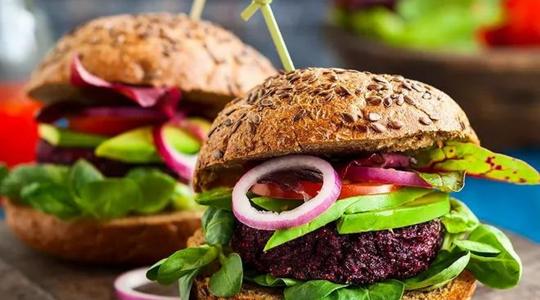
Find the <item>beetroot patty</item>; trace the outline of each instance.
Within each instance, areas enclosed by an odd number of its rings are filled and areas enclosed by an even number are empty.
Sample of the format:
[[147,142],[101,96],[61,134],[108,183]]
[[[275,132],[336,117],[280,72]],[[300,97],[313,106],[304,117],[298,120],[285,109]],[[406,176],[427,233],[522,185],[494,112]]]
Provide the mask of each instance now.
[[322,279],[340,283],[347,283],[360,285],[382,281],[386,279],[401,279],[411,277],[427,269],[436,256],[441,246],[444,233],[443,227],[438,219],[429,222],[395,230],[342,235],[338,234],[334,223],[264,253],[263,249],[272,232],[254,229],[239,223],[236,224],[231,243],[233,250],[239,254],[246,265],[262,273],[269,273],[274,276],[306,280]]

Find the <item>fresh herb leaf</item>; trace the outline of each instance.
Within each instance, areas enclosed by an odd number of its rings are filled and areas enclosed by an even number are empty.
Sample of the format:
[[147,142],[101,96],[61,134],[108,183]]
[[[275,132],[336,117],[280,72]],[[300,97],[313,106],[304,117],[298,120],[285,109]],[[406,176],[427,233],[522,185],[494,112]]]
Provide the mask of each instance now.
[[442,217],[441,220],[445,228],[448,233],[461,233],[470,232],[476,228],[480,223],[478,219],[470,209],[462,202],[453,198],[450,200],[451,208],[450,212]]
[[205,235],[205,239],[208,244],[215,245],[227,245],[231,238],[233,230],[234,222],[234,218],[231,212],[226,210],[213,207],[209,207],[205,212],[202,218],[202,225]]
[[242,262],[240,256],[236,253],[232,253],[223,261],[221,269],[217,272],[212,275],[209,282],[209,289],[212,294],[219,297],[229,297],[239,293],[242,287],[243,273]]
[[302,201],[294,200],[282,199],[278,199],[267,197],[255,197],[250,199],[254,204],[260,208],[268,211],[277,212],[281,212],[290,210],[295,208],[299,206],[304,203]]
[[466,251],[464,252],[455,252],[441,251],[429,269],[411,278],[409,278],[404,281],[406,290],[413,290],[430,288],[434,288],[443,285],[457,277],[466,268],[470,258],[470,253]]
[[304,281],[299,280],[286,278],[276,278],[269,274],[262,274],[253,277],[249,277],[245,276],[245,278],[249,281],[253,282],[261,286],[270,287],[285,287],[300,284]]
[[80,196],[76,198],[77,203],[82,211],[96,218],[105,218],[105,219],[121,217],[125,215],[134,208],[139,206],[142,200],[141,193],[137,185],[133,180],[124,178],[117,178],[113,179],[105,179],[101,181],[95,181],[87,183],[81,187]]
[[9,172],[9,171],[6,165],[0,162],[0,196],[1,194],[1,188],[3,180],[8,176]]
[[[217,247],[206,245],[202,245],[202,246],[183,249],[176,252],[160,263],[159,266],[154,265],[147,273],[148,278],[155,280],[162,284],[170,284],[174,282],[191,271],[208,265],[214,261],[218,256],[220,251]],[[157,268],[157,274],[156,275],[156,267]]]
[[467,240],[455,240],[453,243],[460,249],[465,251],[469,251],[473,253],[477,253],[478,254],[487,256],[491,254],[498,254],[502,251],[488,244]]
[[449,195],[445,193],[438,192],[434,192],[429,194],[397,208],[391,209],[352,214],[344,214],[339,220],[337,224],[338,233],[343,234],[357,233],[384,230],[404,227],[429,221],[447,214],[450,210]]
[[461,191],[464,185],[465,177],[465,172],[461,171],[462,172],[455,172],[433,173],[425,173],[419,172],[417,173],[422,179],[428,183],[433,187],[441,191],[446,192],[457,192]]
[[65,186],[53,183],[38,183],[36,182],[24,187],[21,193],[21,196],[25,203],[27,203],[35,209],[58,217],[64,219],[75,217],[80,215],[80,211],[74,202],[69,190]]
[[68,184],[70,188],[74,195],[79,196],[82,186],[90,182],[103,180],[104,178],[100,171],[95,168],[95,167],[85,160],[80,159],[71,168],[69,172],[68,179]]
[[184,275],[179,278],[178,283],[179,293],[180,299],[190,299],[190,295],[193,282],[194,278],[197,276],[201,269],[197,268],[192,270],[188,272]]
[[511,288],[518,284],[522,275],[522,266],[521,261],[507,236],[501,231],[494,227],[488,225],[482,224],[472,231],[468,238],[468,240],[492,246],[500,251],[499,255],[493,256],[492,254],[484,255],[480,253],[475,253],[471,255],[471,261],[467,267],[475,276],[478,280],[487,286],[500,289]]
[[148,269],[146,273],[146,277],[150,280],[157,280],[158,276],[159,269],[162,264],[168,259],[166,258],[165,258],[155,263]]
[[21,165],[13,169],[3,181],[0,190],[0,194],[5,196],[14,201],[20,201],[24,204],[28,204],[21,198],[21,192],[24,187],[34,183],[44,183],[63,184],[67,178],[68,168],[64,166],[50,165],[45,164],[43,165]]
[[195,200],[198,204],[208,206],[229,210],[232,210],[232,189],[224,187],[214,188],[214,189],[197,194]]
[[438,170],[439,171],[462,171],[468,174],[484,178],[502,181],[519,184],[540,184],[540,173],[523,161],[504,155],[495,153],[472,143],[464,143],[453,141],[447,143],[444,147],[432,149],[420,152],[415,157],[417,161],[417,168]]
[[323,299],[329,296],[334,292],[340,289],[344,288],[348,286],[347,284],[339,284],[324,280],[314,280],[310,281],[307,281],[301,284],[296,285],[285,288],[284,292],[284,296],[285,300],[302,300]]
[[132,180],[137,184],[142,195],[142,199],[134,209],[136,212],[144,214],[152,214],[161,211],[170,203],[176,186],[176,180],[168,175],[158,170],[149,168],[138,168],[130,171],[125,177]]
[[314,231],[340,218],[349,206],[359,200],[356,199],[344,199],[336,202],[328,209],[316,218],[306,224],[299,226],[275,231],[265,245],[264,251],[267,251],[278,246]]
[[388,280],[388,281],[376,283],[370,285],[366,287],[348,287],[336,290],[328,298],[327,296],[328,300],[332,299],[341,300],[401,300],[404,292],[404,283],[397,280]]

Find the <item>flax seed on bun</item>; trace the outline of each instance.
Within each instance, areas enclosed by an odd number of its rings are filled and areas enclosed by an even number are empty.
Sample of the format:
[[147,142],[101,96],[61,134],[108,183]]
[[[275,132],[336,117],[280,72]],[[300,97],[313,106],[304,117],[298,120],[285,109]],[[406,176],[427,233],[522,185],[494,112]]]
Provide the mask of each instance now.
[[251,88],[276,72],[268,60],[229,31],[209,22],[203,21],[195,21],[183,14],[155,13],[157,14],[119,15],[95,19],[79,27],[61,39],[33,73],[27,87],[28,94],[37,99],[47,102],[80,96],[79,90],[70,85],[70,64],[74,55],[79,55],[85,68],[94,74],[108,81],[135,85],[179,87],[182,91],[186,101],[199,102],[206,102],[222,107],[227,102],[245,93]]
[[[388,151],[405,152],[432,146],[447,140],[479,142],[465,114],[456,102],[443,92],[429,85],[399,76],[340,69],[310,68],[272,76],[245,96],[234,100],[220,113],[214,122],[207,142],[200,153],[194,184],[198,191],[223,183],[224,178],[234,183],[246,163],[289,154],[310,154],[329,155],[353,153],[368,151]],[[230,176],[223,176],[227,171]]]

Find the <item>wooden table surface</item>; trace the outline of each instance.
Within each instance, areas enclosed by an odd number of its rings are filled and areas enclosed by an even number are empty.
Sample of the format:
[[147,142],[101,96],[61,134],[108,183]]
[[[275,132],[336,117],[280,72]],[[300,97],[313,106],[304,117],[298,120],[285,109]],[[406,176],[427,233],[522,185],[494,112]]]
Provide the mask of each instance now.
[[[28,248],[16,239],[8,230],[4,223],[0,221],[0,299],[7,300],[90,300],[114,299],[112,285],[114,278],[123,271],[117,268],[92,267],[63,262],[38,253]],[[511,290],[503,291],[491,290],[480,286],[475,295],[474,300],[495,300],[508,299],[525,300],[540,299],[540,245],[534,244],[522,238],[512,235],[511,237],[518,252],[523,260],[524,268],[523,280],[519,287]]]

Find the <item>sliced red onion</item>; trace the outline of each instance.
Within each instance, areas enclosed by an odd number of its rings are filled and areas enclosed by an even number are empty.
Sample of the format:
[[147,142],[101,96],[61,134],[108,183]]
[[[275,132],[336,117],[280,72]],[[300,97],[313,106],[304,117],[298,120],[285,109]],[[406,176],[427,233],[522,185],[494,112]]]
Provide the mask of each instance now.
[[137,288],[149,284],[153,283],[146,278],[147,268],[141,268],[139,269],[131,270],[117,277],[114,283],[115,292],[118,299],[123,300],[178,300],[178,297],[172,297],[149,294],[134,290]]
[[172,102],[176,104],[180,97],[180,92],[178,88],[164,87],[144,87],[134,86],[118,83],[111,83],[90,73],[89,71],[85,69],[80,60],[78,55],[74,55],[71,65],[71,84],[80,87],[93,87],[107,89],[117,92],[132,100],[142,107],[151,107],[156,105],[160,102],[168,104]]
[[[233,213],[238,220],[249,227],[262,230],[275,230],[293,227],[305,224],[317,217],[330,207],[338,198],[341,190],[341,181],[337,173],[329,162],[317,157],[300,155],[291,155],[267,161],[253,168],[242,176],[233,189],[232,199]],[[277,171],[290,170],[296,169],[307,169],[315,171],[319,171],[322,175],[322,185],[321,189],[317,195],[297,208],[280,213],[265,211],[259,211],[252,206],[249,199],[246,195],[249,191],[251,187],[261,179]]]
[[189,155],[181,153],[177,151],[171,146],[167,142],[165,136],[165,124],[162,124],[153,128],[153,139],[159,154],[163,159],[166,165],[175,172],[182,178],[188,181],[191,181],[195,167],[197,155]]
[[393,184],[401,186],[405,186],[429,188],[432,186],[424,181],[416,172],[404,171],[393,169],[389,169],[373,167],[349,166],[345,179],[354,182],[367,182],[378,183]]

